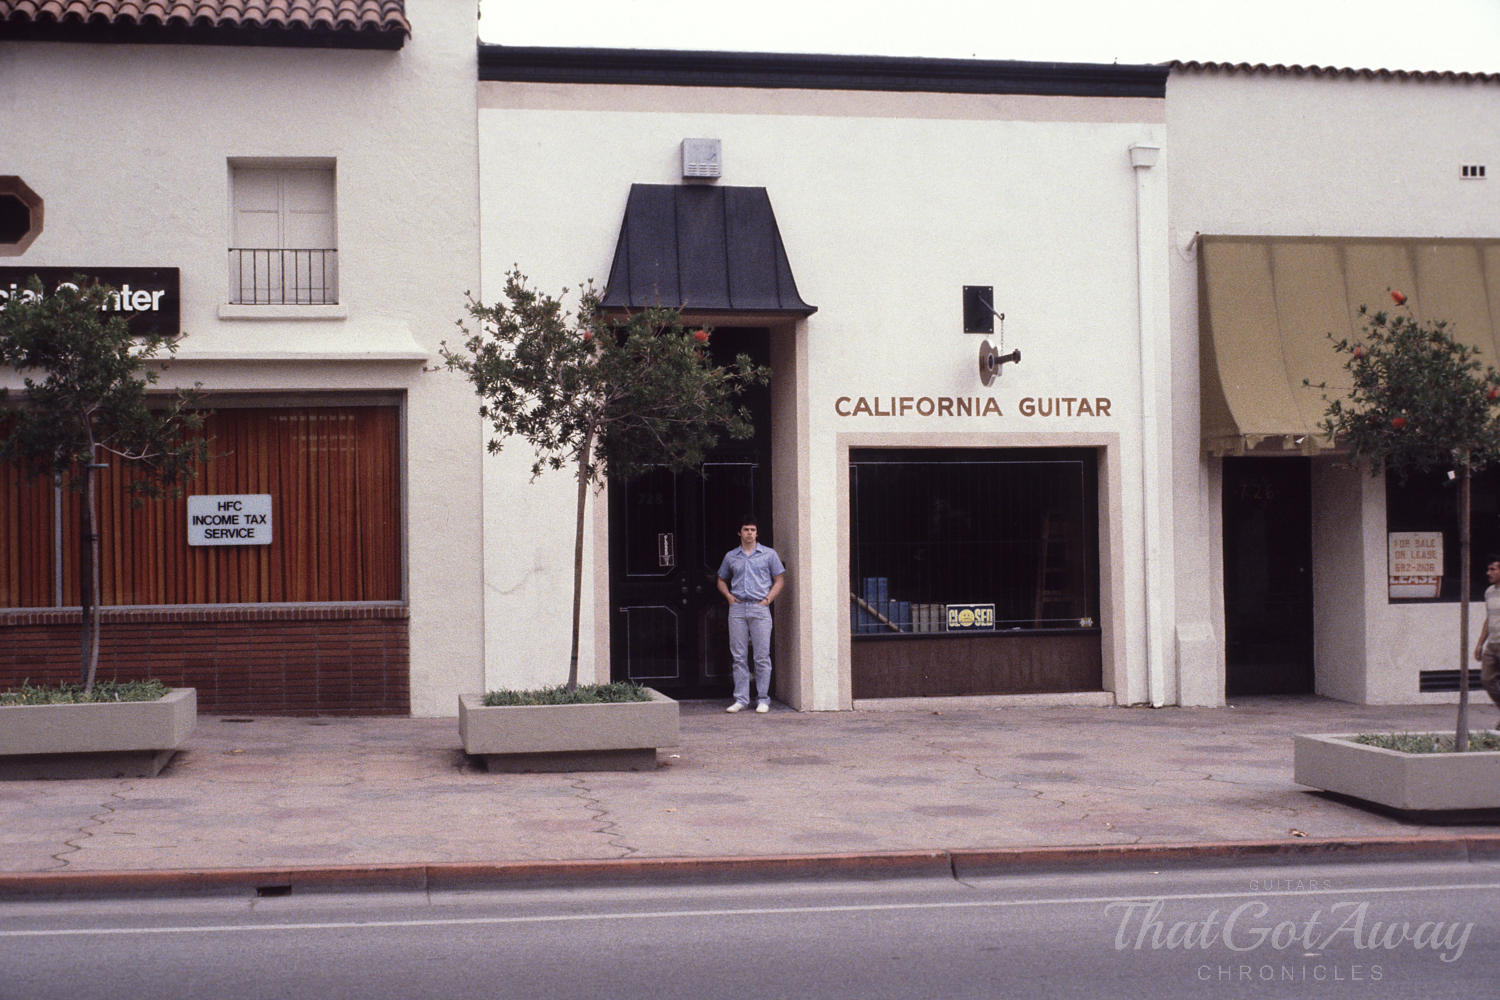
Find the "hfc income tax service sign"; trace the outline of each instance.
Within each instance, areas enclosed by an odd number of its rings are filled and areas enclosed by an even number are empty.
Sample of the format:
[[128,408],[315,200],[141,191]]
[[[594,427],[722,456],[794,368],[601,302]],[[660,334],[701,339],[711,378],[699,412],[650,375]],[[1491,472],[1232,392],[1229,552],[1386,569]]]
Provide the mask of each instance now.
[[192,495],[187,498],[188,542],[190,546],[270,545],[272,541],[272,497],[268,494],[246,495]]

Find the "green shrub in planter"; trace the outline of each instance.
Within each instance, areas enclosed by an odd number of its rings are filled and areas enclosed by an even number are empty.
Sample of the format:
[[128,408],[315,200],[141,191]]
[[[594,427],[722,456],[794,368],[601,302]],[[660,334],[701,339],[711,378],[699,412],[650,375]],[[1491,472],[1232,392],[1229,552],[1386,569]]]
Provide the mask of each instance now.
[[709,329],[687,330],[678,311],[652,307],[621,317],[605,316],[593,286],[584,285],[576,315],[567,314],[560,300],[530,287],[525,276],[515,269],[507,275],[503,299],[489,306],[470,298],[467,319],[458,323],[465,339],[461,346],[439,345],[445,369],[466,375],[482,402],[478,410],[494,431],[487,450],[498,454],[512,435],[525,438],[534,448],[533,477],[572,466],[577,480],[571,640],[567,687],[578,688],[585,517],[590,484],[602,484],[607,474],[621,483],[646,470],[661,467],[678,470],[697,467],[722,436],[744,440],[754,433],[748,412],[737,400],[743,388],[768,383],[770,372],[741,353],[731,365],[716,365],[708,351]]
[[616,682],[603,685],[580,685],[571,691],[566,684],[526,691],[502,690],[488,692],[483,698],[484,707],[615,703],[622,702],[644,702],[652,700],[645,688],[640,685],[628,682]]
[[47,705],[126,702],[140,702],[161,700],[168,692],[168,686],[157,680],[96,683],[90,691],[82,684],[62,684],[55,686],[37,686],[24,681],[18,689],[0,692],[0,706]]
[[81,495],[83,515],[78,522],[80,603],[81,607],[80,682],[92,689],[98,666],[101,594],[96,593],[102,523],[97,510],[98,475],[130,466],[135,472],[121,478],[119,489],[138,498],[176,495],[210,457],[209,442],[193,432],[202,425],[195,391],[178,391],[170,400],[150,392],[168,358],[175,353],[183,334],[132,329],[110,299],[119,291],[78,276],[48,293],[34,275],[24,293],[10,296],[0,310],[0,365],[15,371],[24,385],[16,404],[0,408],[0,462],[14,462],[23,474],[56,482]]
[[1460,568],[1458,672],[1460,694],[1453,745],[1461,753],[1468,744],[1471,481],[1474,473],[1500,461],[1500,371],[1481,363],[1478,350],[1458,339],[1446,320],[1419,320],[1405,293],[1391,291],[1391,300],[1402,311],[1390,314],[1359,307],[1364,333],[1356,338],[1332,338],[1350,382],[1326,400],[1324,428],[1328,438],[1347,447],[1352,463],[1401,478],[1410,472],[1445,470],[1457,481]]
[[[1455,751],[1455,738],[1423,733],[1381,734],[1362,734],[1350,737],[1351,742],[1407,753],[1447,753]],[[1473,731],[1468,734],[1467,751],[1500,751],[1500,733],[1489,731]]]

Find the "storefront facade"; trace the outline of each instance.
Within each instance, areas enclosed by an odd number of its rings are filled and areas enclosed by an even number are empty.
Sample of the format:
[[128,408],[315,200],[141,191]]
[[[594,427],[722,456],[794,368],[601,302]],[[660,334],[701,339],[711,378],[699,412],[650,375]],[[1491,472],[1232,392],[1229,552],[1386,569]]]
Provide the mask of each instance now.
[[[1500,89],[1494,76],[1189,64],[1174,67],[1168,84],[1167,119],[1173,163],[1170,246],[1174,436],[1179,631],[1218,637],[1181,663],[1184,704],[1216,704],[1228,694],[1307,692],[1368,704],[1455,700],[1458,674],[1458,545],[1453,487],[1440,475],[1404,483],[1355,471],[1318,431],[1325,403],[1314,383],[1340,384],[1341,371],[1328,337],[1357,334],[1359,306],[1391,310],[1390,290],[1402,291],[1421,320],[1444,319],[1492,365],[1500,355],[1500,208],[1488,179],[1500,133]],[[1475,489],[1475,596],[1483,594],[1483,561],[1500,547],[1499,482],[1489,473]],[[1400,577],[1398,547],[1411,539],[1442,543],[1440,596],[1417,598]],[[1484,612],[1474,608],[1472,642]]]
[[[29,96],[0,110],[0,295],[20,294],[33,273],[49,283],[79,275],[119,286],[121,308],[186,334],[160,385],[201,386],[214,455],[180,499],[133,509],[122,492],[130,472],[114,463],[102,475],[102,677],[152,676],[197,688],[202,710],[223,712],[452,715],[459,692],[478,688],[481,640],[478,486],[481,452],[478,418],[464,388],[423,373],[476,281],[477,240],[472,65],[475,13],[447,3],[412,0],[361,21],[353,4],[331,4],[333,14],[242,22],[229,4],[212,24],[163,23],[112,10],[60,22],[10,8],[0,26],[0,90]],[[77,496],[5,470],[0,480],[0,684],[74,679],[78,670]]]
[[[919,60],[588,52],[481,47],[479,92],[482,272],[487,295],[513,264],[553,292],[589,279],[627,307],[662,301],[715,328],[714,337],[754,346],[773,368],[759,453],[722,455],[687,480],[620,489],[592,513],[584,657],[600,680],[631,675],[706,696],[725,693],[717,602],[700,599],[742,513],[753,511],[789,569],[789,592],[777,606],[777,698],[799,709],[828,710],[932,696],[993,696],[1097,704],[1170,700],[1173,663],[1167,297],[1164,69],[1145,67],[1056,67]],[[487,621],[560,621],[567,604],[572,485],[563,474],[528,483],[529,458],[517,444],[485,467]],[[550,682],[567,654],[563,628],[517,640],[492,631],[484,662],[488,687]],[[982,369],[982,345],[1021,359]],[[692,273],[704,247],[714,247],[715,274]]]
[[[1302,384],[1338,374],[1324,333],[1349,332],[1358,307],[1401,287],[1424,317],[1452,319],[1493,360],[1500,346],[1500,217],[1485,157],[1500,139],[1500,88],[1492,77],[1205,66],[1144,67],[479,46],[476,88],[473,13],[413,0],[383,29],[322,25],[321,51],[226,21],[208,46],[186,28],[3,26],[0,86],[54,98],[0,114],[0,293],[81,273],[121,286],[121,308],[187,333],[164,385],[202,384],[219,453],[184,498],[133,514],[118,493],[127,471],[106,472],[105,653],[121,670],[193,685],[209,711],[453,715],[458,693],[559,683],[567,674],[575,485],[565,472],[532,480],[524,441],[486,457],[476,398],[458,375],[428,370],[470,291],[493,299],[513,265],[554,294],[592,279],[613,310],[668,304],[713,330],[712,350],[770,365],[771,385],[747,399],[758,431],[684,474],[661,471],[595,494],[587,523],[582,670],[585,680],[638,679],[689,699],[728,695],[727,639],[712,574],[747,513],[789,566],[789,588],[776,607],[776,699],[806,711],[961,698],[968,704],[1217,705],[1242,694],[1312,692],[1368,704],[1454,699],[1456,549],[1443,482],[1397,484],[1352,471],[1316,432],[1322,399]],[[73,497],[6,474],[0,517],[0,683],[70,677],[78,622]],[[1391,538],[1443,538],[1445,567],[1437,598],[1391,590]],[[207,500],[268,505],[272,539],[190,533]],[[1500,475],[1476,492],[1477,550],[1500,549]]]

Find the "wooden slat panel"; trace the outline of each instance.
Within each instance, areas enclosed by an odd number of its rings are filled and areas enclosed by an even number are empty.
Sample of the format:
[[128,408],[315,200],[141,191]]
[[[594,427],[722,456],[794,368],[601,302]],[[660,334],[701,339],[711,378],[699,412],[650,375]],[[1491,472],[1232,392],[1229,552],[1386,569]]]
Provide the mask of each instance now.
[[44,607],[53,604],[54,572],[53,529],[54,505],[51,481],[45,478],[24,476],[14,465],[0,465],[0,607]]
[[[186,539],[186,498],[163,499],[132,507],[127,485],[138,473],[114,463],[99,476],[101,603],[112,605],[400,600],[399,415],[395,407],[304,407],[277,409],[220,409],[204,423],[214,456],[188,487],[195,494],[271,494],[274,514],[273,542],[270,546],[190,547]],[[6,502],[0,509],[0,607],[39,607],[53,604],[52,490],[47,482],[16,487],[14,471],[0,471]],[[63,556],[64,602],[77,605],[79,496],[66,493],[63,506]]]
[[1102,689],[1102,662],[1100,637],[1097,631],[1082,631],[1076,634],[1015,633],[902,640],[853,641],[851,652],[852,697],[868,698],[1093,691]]

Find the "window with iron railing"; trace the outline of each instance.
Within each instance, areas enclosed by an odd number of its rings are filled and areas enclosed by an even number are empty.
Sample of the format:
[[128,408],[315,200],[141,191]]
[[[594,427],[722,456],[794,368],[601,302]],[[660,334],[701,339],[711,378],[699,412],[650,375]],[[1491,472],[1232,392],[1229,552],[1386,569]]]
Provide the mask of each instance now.
[[231,160],[232,231],[228,253],[228,293],[230,304],[256,306],[318,306],[339,304],[339,281],[335,169],[332,161],[253,161]]
[[338,303],[338,264],[336,248],[268,248],[230,247],[229,252],[230,303],[248,305],[329,305]]

